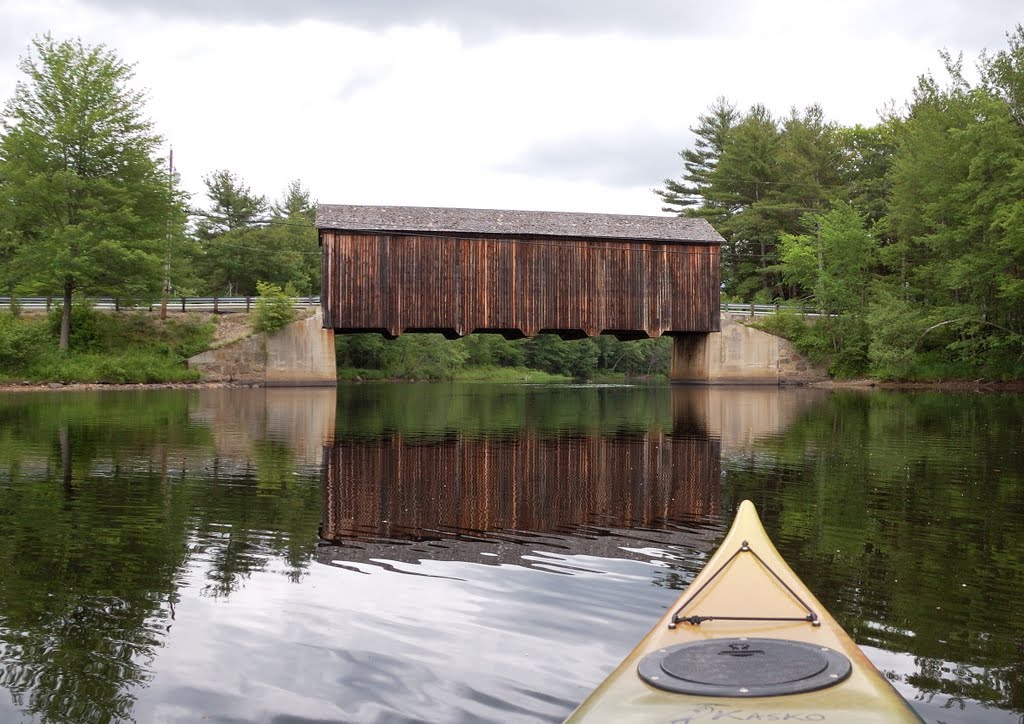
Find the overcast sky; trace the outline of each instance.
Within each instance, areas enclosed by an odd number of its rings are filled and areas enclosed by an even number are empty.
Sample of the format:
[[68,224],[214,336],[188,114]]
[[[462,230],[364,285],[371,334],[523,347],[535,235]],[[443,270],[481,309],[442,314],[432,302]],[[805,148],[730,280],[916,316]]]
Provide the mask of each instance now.
[[682,171],[677,151],[693,142],[689,128],[717,97],[724,96],[743,108],[762,102],[778,115],[819,102],[829,120],[845,124],[873,124],[887,104],[904,105],[919,75],[941,71],[940,49],[961,52],[970,67],[983,49],[1005,49],[1007,33],[1024,20],[1021,0],[802,0],[373,0],[0,0],[0,99],[9,98],[19,77],[16,66],[33,36],[45,33],[110,47],[136,67],[136,86],[149,90],[148,112],[172,147],[183,187],[204,207],[202,176],[223,168],[235,172],[257,192],[277,199],[290,180],[300,179],[322,203],[446,206],[659,214],[660,202],[650,190]]

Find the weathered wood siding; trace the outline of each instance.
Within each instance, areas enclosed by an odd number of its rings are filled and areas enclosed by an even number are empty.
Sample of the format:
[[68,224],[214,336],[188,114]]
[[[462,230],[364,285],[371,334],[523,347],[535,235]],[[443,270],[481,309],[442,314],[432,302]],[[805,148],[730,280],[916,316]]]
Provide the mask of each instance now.
[[672,333],[717,331],[719,327],[719,246],[707,243],[632,241],[566,237],[536,238],[340,232],[320,230],[323,259],[322,300],[325,326],[342,331],[377,330],[395,336],[408,331],[442,331],[457,337],[477,331],[519,332],[528,337],[544,332],[593,336],[606,332],[653,337]]

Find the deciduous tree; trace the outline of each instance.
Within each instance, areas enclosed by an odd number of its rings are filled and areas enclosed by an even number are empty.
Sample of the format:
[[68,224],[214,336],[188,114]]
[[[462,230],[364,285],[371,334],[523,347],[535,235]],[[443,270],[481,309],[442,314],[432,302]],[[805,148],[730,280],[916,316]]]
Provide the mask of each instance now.
[[103,45],[87,46],[78,40],[58,42],[48,35],[35,39],[18,65],[23,75],[3,111],[0,144],[0,188],[10,231],[15,235],[23,288],[45,294],[56,293],[63,297],[64,314],[60,335],[60,349],[67,349],[74,293],[138,296],[155,295],[159,291],[161,253],[176,203],[156,155],[162,140],[145,114],[145,94],[130,87],[135,69]]

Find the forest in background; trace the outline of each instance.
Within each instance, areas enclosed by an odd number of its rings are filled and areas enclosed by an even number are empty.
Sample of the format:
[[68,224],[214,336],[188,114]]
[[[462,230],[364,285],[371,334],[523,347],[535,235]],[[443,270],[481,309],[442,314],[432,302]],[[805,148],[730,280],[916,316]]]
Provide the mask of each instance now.
[[682,150],[683,174],[656,191],[670,212],[708,219],[723,236],[722,265],[723,301],[764,303],[797,300],[812,305],[823,314],[814,324],[783,315],[763,326],[794,340],[802,351],[819,361],[828,360],[836,376],[869,375],[886,378],[1024,377],[1024,25],[1007,34],[1007,48],[980,56],[971,72],[961,58],[942,52],[947,80],[922,75],[905,107],[886,110],[877,125],[847,127],[828,121],[818,105],[777,118],[760,104],[743,111],[722,97],[697,119],[694,147]]
[[[980,56],[971,72],[961,58],[942,52],[947,78],[922,75],[905,107],[887,109],[876,125],[847,127],[828,121],[818,105],[777,118],[762,104],[743,111],[724,97],[714,102],[693,126],[695,145],[680,151],[683,173],[656,191],[668,212],[707,218],[722,234],[722,289],[724,301],[809,303],[822,314],[814,320],[784,314],[763,322],[764,328],[792,339],[813,360],[829,363],[833,375],[910,379],[1019,378],[1024,376],[1024,26],[1007,34],[1007,48]],[[145,95],[130,86],[135,70],[105,46],[37,38],[18,66],[24,75],[0,117],[0,295],[50,295],[63,300],[60,324],[50,323],[60,355],[72,350],[72,302],[100,296],[151,302],[165,295],[255,295],[261,282],[302,295],[319,294],[320,258],[314,222],[315,202],[299,180],[290,182],[275,202],[255,193],[229,169],[205,176],[206,200],[198,204],[181,192],[171,161],[159,154],[164,142],[145,113]],[[558,374],[587,377],[600,370],[643,376],[667,371],[668,340],[624,344],[610,338],[564,342],[555,338],[510,342],[496,338],[447,342],[438,337],[404,336],[391,343],[376,335],[339,339],[339,359],[356,367],[400,376],[474,365],[517,368],[524,364]],[[6,313],[0,321],[0,357],[17,358],[21,323]]]
[[[886,110],[877,125],[848,127],[828,121],[819,105],[778,117],[758,103],[743,111],[724,97],[716,100],[691,129],[697,141],[680,152],[684,172],[655,190],[668,212],[708,219],[725,239],[721,252],[722,301],[766,303],[801,302],[819,311],[818,317],[786,312],[763,320],[758,326],[792,340],[800,351],[841,378],[868,376],[886,379],[1018,379],[1024,376],[1024,25],[1007,35],[1007,48],[977,58],[973,74],[961,58],[942,52],[947,80],[922,75],[906,107]],[[570,343],[574,360],[565,359],[558,371],[605,369],[607,340],[601,338]],[[547,344],[530,340],[515,359],[534,366],[531,351]],[[386,343],[367,339],[345,343],[339,351]],[[652,367],[650,371],[667,372],[669,354]],[[372,366],[394,369],[386,354]],[[598,359],[593,367],[579,361]],[[549,362],[540,368],[557,371]]]

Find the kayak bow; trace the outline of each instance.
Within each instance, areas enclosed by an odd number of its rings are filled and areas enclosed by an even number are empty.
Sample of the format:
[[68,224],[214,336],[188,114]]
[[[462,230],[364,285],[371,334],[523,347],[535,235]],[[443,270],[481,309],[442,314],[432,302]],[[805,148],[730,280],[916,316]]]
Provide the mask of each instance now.
[[867,722],[920,722],[920,718],[792,571],[769,539],[750,500],[742,502],[725,540],[673,606],[611,675],[570,716],[566,722],[661,722],[683,724],[720,721]]

